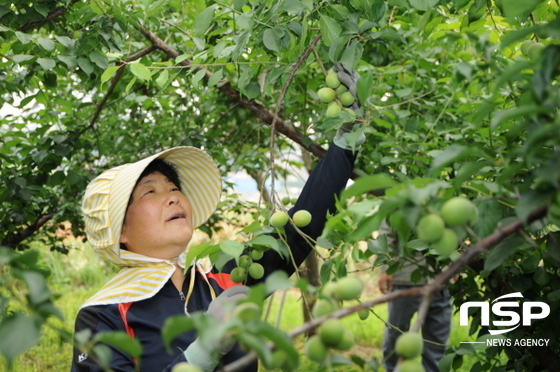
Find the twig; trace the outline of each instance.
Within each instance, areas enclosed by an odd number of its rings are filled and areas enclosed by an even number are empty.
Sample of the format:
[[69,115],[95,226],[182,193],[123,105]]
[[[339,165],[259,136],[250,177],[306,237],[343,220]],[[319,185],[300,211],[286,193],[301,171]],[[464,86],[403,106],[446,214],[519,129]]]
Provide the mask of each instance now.
[[[57,8],[52,12],[50,13],[41,21],[29,23],[25,25],[18,28],[18,31],[24,32],[37,27],[40,27],[46,23],[50,21],[54,20],[67,12],[67,8]],[[81,0],[72,0],[68,7],[80,1]]]
[[[312,41],[308,47],[307,47],[302,55],[293,66],[289,76],[283,87],[280,95],[277,101],[275,110],[273,116],[272,123],[270,124],[271,128],[270,137],[270,163],[271,185],[271,195],[275,198],[275,192],[274,186],[275,182],[274,159],[274,139],[276,124],[281,106],[287,92],[288,88],[292,81],[296,73],[302,64],[307,58],[319,41],[323,35],[318,34]],[[273,200],[272,199],[274,205],[274,199]]]
[[[93,127],[97,121],[110,96],[111,96],[118,83],[123,75],[126,64],[123,63],[117,71],[106,93],[101,101],[96,104],[97,108],[89,124],[85,127],[79,132],[78,136],[80,136],[85,132]],[[139,59],[157,49],[157,46],[152,45],[124,59],[123,58],[123,62],[129,62]]]
[[32,235],[38,230],[54,216],[54,213],[50,213],[43,215],[39,216],[34,223],[3,241],[1,244],[8,247],[13,248],[15,247],[24,240]]

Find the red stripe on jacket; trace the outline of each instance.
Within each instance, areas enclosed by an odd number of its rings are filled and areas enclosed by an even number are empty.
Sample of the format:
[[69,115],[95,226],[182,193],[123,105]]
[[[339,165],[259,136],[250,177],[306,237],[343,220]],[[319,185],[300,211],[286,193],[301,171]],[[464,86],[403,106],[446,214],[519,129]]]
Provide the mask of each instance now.
[[211,279],[215,280],[219,287],[225,290],[225,289],[229,288],[233,286],[240,285],[240,283],[236,283],[231,280],[231,277],[229,273],[207,273],[206,276]]

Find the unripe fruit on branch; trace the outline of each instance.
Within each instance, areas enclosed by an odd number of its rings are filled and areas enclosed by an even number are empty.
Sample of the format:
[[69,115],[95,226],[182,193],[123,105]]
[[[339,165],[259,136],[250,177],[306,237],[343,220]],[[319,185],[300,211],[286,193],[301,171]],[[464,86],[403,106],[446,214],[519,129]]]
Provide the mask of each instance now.
[[420,360],[419,360],[407,359],[409,360],[405,360],[401,361],[398,366],[396,372],[425,372],[425,369],[422,364]]
[[325,103],[329,103],[333,101],[336,97],[336,93],[333,89],[328,87],[324,87],[324,88],[319,89],[317,93],[320,100]]
[[247,276],[247,270],[244,268],[240,267],[236,267],[231,271],[230,276],[231,280],[236,283],[243,283],[245,280]]
[[243,323],[247,323],[252,320],[258,319],[262,316],[262,311],[261,307],[257,304],[253,302],[246,302],[236,306],[233,313],[235,317],[239,318]]
[[265,253],[259,250],[253,249],[250,254],[251,259],[256,260],[258,260],[262,258],[264,254]]
[[270,224],[274,227],[281,227],[285,226],[289,219],[289,217],[286,212],[281,211],[277,211],[271,216],[270,220]]
[[342,107],[336,102],[331,102],[328,107],[326,111],[326,115],[329,117],[334,117],[341,113],[342,111]]
[[343,332],[343,334],[342,338],[338,344],[334,347],[336,350],[345,351],[350,349],[354,344],[354,334],[349,330],[345,328]]
[[531,45],[527,50],[527,56],[532,60],[536,60],[540,57],[545,46],[544,44],[537,42]]
[[344,92],[348,91],[348,89],[345,85],[341,84],[335,91],[336,95],[339,96],[343,94]]
[[328,349],[317,335],[313,335],[307,340],[305,344],[305,353],[307,357],[311,360],[319,363],[324,361],[328,354]]
[[437,242],[433,244],[434,249],[442,256],[448,256],[456,250],[458,246],[458,239],[456,233],[452,230],[446,227],[443,232],[442,237]]
[[443,219],[439,216],[435,214],[429,214],[424,216],[419,220],[417,228],[418,234],[419,239],[425,242],[429,243],[433,243],[438,241],[441,237],[443,233],[445,226]]
[[322,342],[329,347],[333,347],[339,344],[343,335],[344,329],[342,322],[338,319],[332,318],[334,319],[329,319],[322,324],[319,329],[319,335]]
[[521,43],[520,48],[521,53],[526,56],[528,55],[527,52],[528,48],[533,44],[534,44],[534,41],[532,40],[526,40]]
[[315,303],[315,304],[312,312],[314,317],[317,318],[331,313],[337,310],[337,306],[335,304],[332,300],[320,299]]
[[252,259],[248,256],[247,255],[243,255],[239,257],[239,262],[238,266],[241,267],[246,268],[253,263]]
[[325,80],[326,84],[329,88],[336,89],[341,85],[341,83],[338,77],[337,73],[332,70],[330,70],[327,75]]
[[363,286],[361,282],[357,278],[351,277],[345,277],[340,279],[335,283],[336,285],[333,295],[337,300],[344,301],[352,300],[357,298],[361,293]]
[[294,224],[299,227],[304,227],[308,225],[311,221],[312,220],[312,216],[310,212],[306,210],[298,210],[298,211],[294,213],[293,218]]
[[355,98],[353,94],[350,92],[344,92],[346,93],[342,93],[339,97],[339,99],[342,105],[346,107],[350,106],[355,102]]
[[453,197],[444,203],[441,209],[441,215],[445,223],[450,226],[458,225],[462,225],[470,221],[476,208],[471,201],[464,197]]
[[362,309],[358,311],[358,315],[361,320],[365,320],[369,317],[370,313],[370,310],[366,308],[367,309]]
[[423,341],[422,337],[419,333],[413,332],[407,332],[400,335],[397,339],[395,343],[395,352],[400,356],[406,359],[412,359],[417,357],[421,355],[423,347]]
[[171,372],[202,372],[200,369],[186,362],[181,362],[172,367],[174,368],[172,368]]
[[261,279],[264,275],[264,270],[263,266],[259,263],[253,263],[249,266],[248,271],[249,275],[253,278],[259,280],[257,279]]

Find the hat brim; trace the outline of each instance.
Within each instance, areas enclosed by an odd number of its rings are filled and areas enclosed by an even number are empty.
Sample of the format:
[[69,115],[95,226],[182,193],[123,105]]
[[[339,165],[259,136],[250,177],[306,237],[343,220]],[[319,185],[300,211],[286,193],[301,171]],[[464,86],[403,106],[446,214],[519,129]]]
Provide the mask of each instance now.
[[[154,159],[162,159],[175,166],[181,185],[182,192],[186,195],[190,202],[192,209],[192,221],[195,228],[204,223],[214,212],[219,202],[221,191],[221,178],[216,164],[210,156],[199,148],[188,146],[179,146],[161,152],[136,162],[124,166],[115,179],[112,188],[109,203],[110,220],[122,226],[129,198],[142,172]],[[121,232],[119,227],[113,231],[117,242]]]

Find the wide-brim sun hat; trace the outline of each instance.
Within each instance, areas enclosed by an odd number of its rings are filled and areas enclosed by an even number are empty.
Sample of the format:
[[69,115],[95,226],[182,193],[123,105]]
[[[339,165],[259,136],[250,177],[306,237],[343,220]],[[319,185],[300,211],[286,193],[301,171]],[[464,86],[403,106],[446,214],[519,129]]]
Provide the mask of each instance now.
[[221,178],[216,164],[208,154],[199,148],[188,146],[181,146],[171,148],[133,163],[122,165],[105,171],[88,184],[82,202],[82,211],[84,216],[87,239],[93,248],[104,256],[119,256],[121,230],[130,196],[139,177],[146,167],[155,159],[162,159],[174,166],[179,177],[182,192],[187,196],[192,207],[192,217],[193,227],[198,227],[206,221],[214,212],[219,202],[221,191]]

